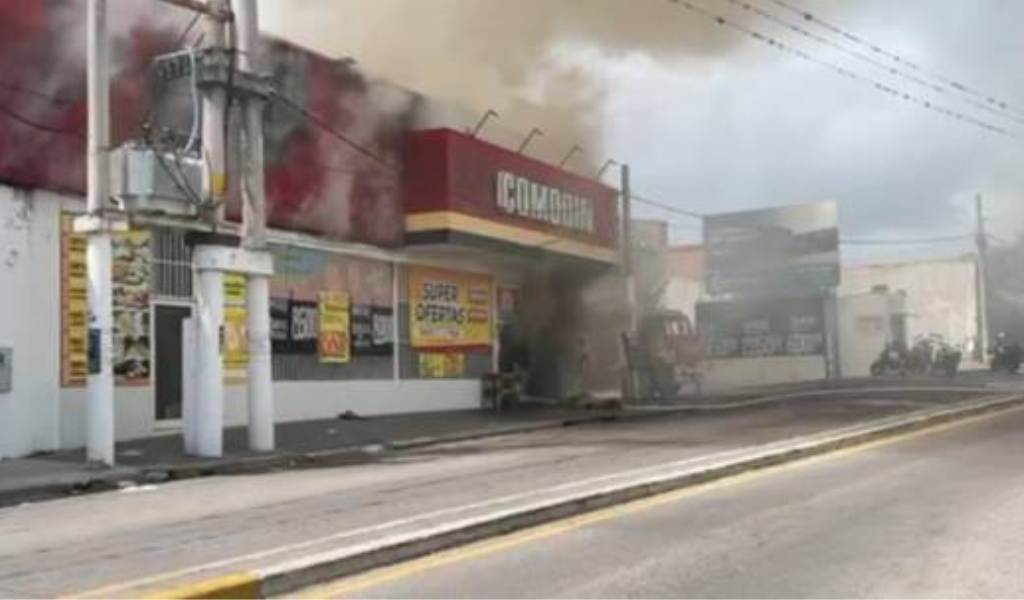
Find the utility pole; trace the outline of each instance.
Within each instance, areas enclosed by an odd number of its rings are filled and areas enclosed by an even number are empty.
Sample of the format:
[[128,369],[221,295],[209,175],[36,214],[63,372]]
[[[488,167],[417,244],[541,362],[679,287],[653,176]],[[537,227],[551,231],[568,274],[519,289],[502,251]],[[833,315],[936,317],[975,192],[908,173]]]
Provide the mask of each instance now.
[[633,248],[631,218],[631,194],[630,169],[628,164],[621,164],[620,168],[622,203],[621,213],[622,217],[622,231],[620,240],[622,269],[627,317],[626,321],[627,332],[622,335],[623,347],[626,369],[624,385],[624,399],[628,402],[632,402],[637,394],[637,386],[634,372],[633,351],[637,340],[636,289],[633,268]]
[[112,253],[111,226],[106,212],[110,197],[109,162],[109,74],[110,54],[107,30],[107,0],[87,0],[87,76],[88,114],[87,159],[87,216],[76,223],[76,230],[88,235],[87,253],[90,361],[86,392],[87,429],[86,436],[87,460],[114,466],[114,385],[112,351]]
[[[248,272],[247,288],[248,380],[249,444],[251,449],[259,451],[274,450],[274,405],[273,401],[269,301],[269,272]],[[266,224],[266,199],[264,179],[263,115],[266,98],[251,92],[244,97],[244,134],[242,196],[243,203],[242,248],[272,265],[272,259],[268,251]],[[239,66],[243,73],[257,76],[260,66],[259,28],[256,0],[233,0],[238,38]]]
[[622,202],[622,246],[621,251],[622,269],[624,277],[628,326],[631,335],[637,330],[637,305],[635,279],[633,260],[633,242],[631,216],[631,196],[630,167],[626,163],[620,166]]
[[[275,449],[269,306],[269,278],[273,273],[273,260],[267,249],[262,120],[264,104],[270,93],[269,77],[256,72],[259,50],[257,8],[255,0],[231,0],[231,11],[227,11],[226,0],[209,0],[203,9],[211,45],[204,48],[197,82],[204,94],[203,141],[204,195],[214,227],[223,219],[223,208],[229,187],[224,152],[227,142],[223,134],[227,120],[225,108],[231,100],[238,100],[242,108],[243,149],[241,185],[243,222],[240,246],[216,233],[206,235],[193,249],[197,309],[195,405],[184,420],[186,426],[195,431],[185,436],[190,452],[206,457],[220,457],[223,453],[224,399],[223,339],[224,335],[224,277],[226,273],[240,273],[247,277],[248,388],[249,446],[251,450],[268,451]],[[233,19],[235,52],[223,47],[225,36],[225,14]]]
[[979,193],[975,198],[976,218],[976,234],[975,238],[976,246],[975,291],[977,307],[976,330],[976,342],[974,350],[974,359],[979,362],[984,362],[988,340],[987,303],[987,255],[988,243],[985,228],[982,197]]

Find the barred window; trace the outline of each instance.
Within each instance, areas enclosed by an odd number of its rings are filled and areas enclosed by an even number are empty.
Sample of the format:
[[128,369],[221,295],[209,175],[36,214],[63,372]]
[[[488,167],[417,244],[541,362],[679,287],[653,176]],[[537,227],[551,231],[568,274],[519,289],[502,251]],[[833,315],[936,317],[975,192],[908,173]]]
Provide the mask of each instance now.
[[152,256],[152,277],[151,292],[158,296],[190,299],[192,295],[192,276],[191,251],[185,240],[185,231],[181,229],[161,227],[152,228],[151,246]]

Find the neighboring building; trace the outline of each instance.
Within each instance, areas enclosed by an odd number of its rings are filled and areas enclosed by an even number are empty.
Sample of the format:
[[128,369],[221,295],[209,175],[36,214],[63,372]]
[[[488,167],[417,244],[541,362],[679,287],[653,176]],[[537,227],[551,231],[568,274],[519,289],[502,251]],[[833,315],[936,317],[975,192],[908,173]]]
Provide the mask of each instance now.
[[907,343],[906,329],[907,317],[907,296],[905,292],[892,292],[883,284],[867,292],[844,295],[838,299],[838,327],[840,374],[844,377],[860,377],[870,375],[871,364],[879,357],[883,349],[893,342]]
[[[935,334],[963,349],[965,357],[969,357],[978,345],[984,348],[985,340],[979,340],[979,324],[976,264],[973,254],[953,258],[886,263],[843,267],[840,298],[868,293],[882,285],[892,293],[905,295],[906,341],[911,344],[918,338]],[[877,354],[882,348],[862,348],[857,351]],[[844,371],[843,376],[855,374]]]
[[666,306],[672,309],[679,310],[688,316],[692,321],[696,319],[696,305],[702,297],[704,288],[704,253],[703,246],[698,244],[670,246],[668,250],[668,268],[669,278],[666,288]]
[[[566,395],[587,386],[618,387],[619,338],[624,316],[615,294],[597,293],[614,280],[619,253],[618,194],[610,187],[447,128],[422,129],[425,98],[385,83],[366,79],[347,61],[333,61],[278,41],[270,41],[267,60],[282,91],[380,157],[370,158],[285,106],[268,110],[266,175],[275,273],[270,285],[276,421],[329,418],[347,410],[371,414],[475,408],[480,405],[481,376],[502,364],[503,347],[513,343],[530,358],[532,392],[550,396]],[[10,8],[18,30],[6,38],[0,69],[13,86],[54,94],[52,102],[6,90],[0,102],[24,121],[0,114],[0,347],[13,350],[13,386],[0,394],[0,458],[84,444],[84,382],[88,368],[83,239],[71,230],[72,217],[84,209],[84,95],[81,58],[66,54],[60,28],[83,21],[72,17],[85,5],[74,1],[38,3],[33,0]],[[115,430],[118,440],[179,431],[183,396],[190,388],[186,321],[194,310],[190,236],[180,229],[161,226],[135,229],[115,239]],[[172,49],[182,24],[156,17],[117,34],[116,46],[126,53],[112,84],[115,144],[141,136],[142,116],[155,113],[188,127],[178,95],[162,96],[147,87],[143,69],[155,55]],[[245,423],[245,285],[226,277],[222,356],[226,373],[225,425]],[[580,378],[583,364],[607,377]],[[227,214],[237,219],[237,192]]]
[[[841,284],[837,291],[838,362],[841,376],[848,377],[868,375],[870,365],[888,341],[898,337],[910,344],[919,337],[937,334],[962,349],[967,365],[978,342],[978,310],[976,286],[976,263],[972,255],[955,258],[841,267]],[[708,360],[709,388],[728,387],[821,378],[826,376],[825,363],[818,357],[790,357],[766,356],[755,359],[733,358]],[[696,305],[706,298],[703,277],[703,248],[698,245],[670,247],[669,280],[666,297],[666,306],[694,316]]]

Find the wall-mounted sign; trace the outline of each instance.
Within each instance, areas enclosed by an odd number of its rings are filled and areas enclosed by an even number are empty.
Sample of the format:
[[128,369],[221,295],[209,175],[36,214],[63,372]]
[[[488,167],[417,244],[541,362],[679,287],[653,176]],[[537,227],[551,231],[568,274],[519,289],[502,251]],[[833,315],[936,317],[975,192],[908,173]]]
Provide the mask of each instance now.
[[[151,269],[150,236],[148,231],[131,230],[114,234],[112,238],[112,302],[113,306],[112,361],[117,383],[123,385],[145,385],[149,383],[151,370],[150,351],[150,281]],[[61,384],[66,387],[84,386],[89,372],[89,337],[90,317],[88,305],[87,243],[86,236],[73,232],[74,213],[62,213],[61,218],[61,345],[62,349]]]
[[394,325],[393,312],[390,307],[380,307],[361,304],[354,304],[351,308],[351,336],[352,350],[354,355],[389,355],[392,351]]
[[821,202],[708,216],[704,220],[704,239],[706,251],[705,273],[708,290],[712,293],[783,293],[816,292],[839,285],[838,210],[835,202]]
[[320,293],[319,306],[319,333],[318,346],[320,361],[326,363],[346,363],[350,361],[350,341],[349,294],[341,292],[326,291]]
[[445,353],[425,352],[419,354],[419,377],[432,379],[455,378],[462,377],[465,373],[465,355],[457,353]]
[[246,301],[247,293],[245,276],[237,273],[225,273],[223,285],[224,292],[222,354],[222,360],[225,379],[230,380],[244,379],[247,375],[248,355],[248,342]]
[[489,276],[435,268],[411,267],[409,273],[409,299],[411,343],[414,348],[423,349],[485,347],[490,346],[492,341],[492,323],[493,293],[492,282]]
[[587,233],[594,233],[594,203],[592,199],[582,196],[505,171],[498,171],[496,178],[496,204],[503,212],[539,221],[556,226]]
[[817,355],[825,352],[824,299],[819,296],[753,298],[742,300],[698,303],[696,309],[698,327],[705,342],[707,356],[714,358]]

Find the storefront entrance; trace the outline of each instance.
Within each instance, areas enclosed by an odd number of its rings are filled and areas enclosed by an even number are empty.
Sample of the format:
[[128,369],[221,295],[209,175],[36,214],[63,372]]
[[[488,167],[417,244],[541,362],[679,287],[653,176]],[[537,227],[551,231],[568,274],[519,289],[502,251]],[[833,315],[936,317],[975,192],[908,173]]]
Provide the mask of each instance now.
[[181,419],[183,399],[183,365],[184,361],[183,348],[183,322],[192,316],[192,306],[185,304],[155,304],[154,309],[154,323],[155,345],[154,349],[155,379],[155,415],[157,421],[171,421]]

